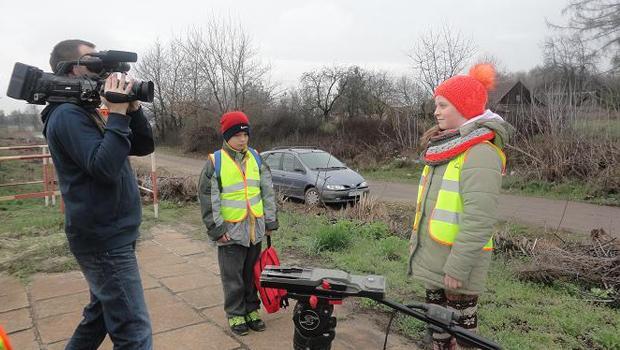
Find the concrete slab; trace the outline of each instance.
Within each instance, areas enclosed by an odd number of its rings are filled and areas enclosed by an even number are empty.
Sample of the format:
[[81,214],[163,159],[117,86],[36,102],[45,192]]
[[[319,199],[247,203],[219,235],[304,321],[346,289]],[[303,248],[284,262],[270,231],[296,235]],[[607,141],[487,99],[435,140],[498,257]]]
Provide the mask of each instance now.
[[207,323],[203,323],[172,331],[161,333],[154,336],[154,348],[160,350],[175,350],[179,349],[190,350],[222,350],[235,349],[239,348],[241,344],[232,337],[228,335],[215,325]]
[[0,323],[3,327],[5,331],[10,334],[16,332],[25,330],[31,328],[33,325],[29,307],[16,310],[0,313]]

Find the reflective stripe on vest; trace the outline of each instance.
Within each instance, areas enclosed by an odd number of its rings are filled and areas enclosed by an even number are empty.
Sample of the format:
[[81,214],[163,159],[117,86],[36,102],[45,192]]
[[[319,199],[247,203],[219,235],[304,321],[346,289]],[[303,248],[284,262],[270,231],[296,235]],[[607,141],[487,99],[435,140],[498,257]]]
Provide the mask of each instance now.
[[245,167],[245,175],[239,166],[230,156],[225,150],[221,150],[221,167],[219,180],[222,187],[220,195],[221,204],[220,211],[223,219],[228,222],[239,222],[244,220],[248,214],[249,209],[254,217],[261,217],[264,215],[262,199],[260,189],[260,174],[258,162],[253,153],[248,151],[243,160]]
[[[458,234],[460,229],[459,225],[460,215],[463,211],[463,201],[460,192],[460,178],[462,166],[466,159],[468,152],[464,152],[448,163],[446,170],[443,176],[441,185],[435,206],[431,213],[429,221],[429,236],[438,243],[451,246],[454,242]],[[422,201],[423,193],[427,185],[430,171],[430,166],[426,165],[423,170],[418,191],[417,199],[416,212],[414,222],[414,232],[418,232],[418,227],[420,223],[422,214]],[[486,143],[493,146],[500,158],[501,162],[501,172],[505,173],[505,165],[506,159],[504,153],[495,145],[487,141]],[[492,238],[483,247],[484,250],[493,250],[493,243]]]

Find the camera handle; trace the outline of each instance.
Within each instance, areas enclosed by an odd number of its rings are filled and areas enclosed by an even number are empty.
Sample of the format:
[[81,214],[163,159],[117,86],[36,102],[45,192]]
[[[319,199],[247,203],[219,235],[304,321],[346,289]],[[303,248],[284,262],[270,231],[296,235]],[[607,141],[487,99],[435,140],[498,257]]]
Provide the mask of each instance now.
[[107,101],[108,101],[112,103],[121,103],[130,102],[136,100],[135,95],[133,98],[130,95],[121,93],[107,91],[103,94]]

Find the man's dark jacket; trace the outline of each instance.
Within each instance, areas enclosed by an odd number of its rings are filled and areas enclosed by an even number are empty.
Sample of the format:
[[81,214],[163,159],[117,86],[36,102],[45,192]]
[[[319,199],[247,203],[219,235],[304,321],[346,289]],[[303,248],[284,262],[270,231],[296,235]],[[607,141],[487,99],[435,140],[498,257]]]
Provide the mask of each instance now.
[[46,138],[58,176],[60,190],[65,204],[65,229],[71,251],[76,254],[105,251],[132,243],[137,239],[139,226],[141,222],[141,205],[137,182],[128,159],[129,155],[143,156],[152,153],[154,149],[152,130],[141,109],[126,115],[110,113],[106,124],[98,127],[95,110],[68,103],[50,105],[41,113],[44,126],[43,134]]

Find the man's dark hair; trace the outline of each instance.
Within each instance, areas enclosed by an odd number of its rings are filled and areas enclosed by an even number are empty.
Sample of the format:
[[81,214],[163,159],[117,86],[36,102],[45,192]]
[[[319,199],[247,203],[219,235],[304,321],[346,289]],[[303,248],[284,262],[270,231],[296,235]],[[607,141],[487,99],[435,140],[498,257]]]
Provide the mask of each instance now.
[[57,73],[57,67],[59,62],[64,61],[76,60],[80,57],[78,48],[82,45],[89,46],[87,47],[95,48],[94,44],[83,40],[75,39],[61,41],[55,45],[50,55],[50,59],[49,61],[51,68],[54,73]]

